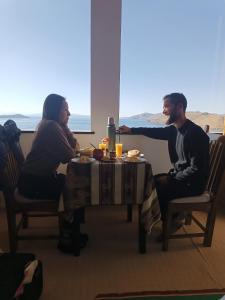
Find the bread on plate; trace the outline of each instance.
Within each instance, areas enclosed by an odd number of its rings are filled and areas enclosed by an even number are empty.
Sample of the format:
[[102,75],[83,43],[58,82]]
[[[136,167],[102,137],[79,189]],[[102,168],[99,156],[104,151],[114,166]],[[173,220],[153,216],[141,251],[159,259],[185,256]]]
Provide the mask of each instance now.
[[139,157],[140,153],[140,151],[136,149],[132,150],[129,150],[127,156],[128,157],[130,158],[135,157],[135,158]]

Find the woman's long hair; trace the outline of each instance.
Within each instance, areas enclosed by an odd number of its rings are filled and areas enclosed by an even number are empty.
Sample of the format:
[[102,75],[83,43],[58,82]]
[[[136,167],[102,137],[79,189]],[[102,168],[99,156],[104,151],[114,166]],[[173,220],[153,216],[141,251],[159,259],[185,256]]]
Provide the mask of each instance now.
[[48,95],[44,102],[43,109],[42,119],[37,126],[33,144],[35,142],[41,131],[45,128],[46,124],[46,121],[51,120],[58,122],[59,120],[60,111],[62,107],[63,103],[66,99],[63,97],[59,95],[55,94],[52,94]]
[[43,108],[42,120],[53,120],[57,122],[59,121],[59,117],[61,108],[62,108],[63,102],[65,102],[65,98],[59,95],[55,94],[49,94],[45,100]]

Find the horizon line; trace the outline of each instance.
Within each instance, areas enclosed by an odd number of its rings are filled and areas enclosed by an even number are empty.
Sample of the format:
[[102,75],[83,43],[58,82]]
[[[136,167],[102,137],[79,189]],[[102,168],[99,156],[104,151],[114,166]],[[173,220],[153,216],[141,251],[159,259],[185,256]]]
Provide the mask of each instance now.
[[[16,113],[10,112],[8,113],[3,113],[0,114],[1,118],[4,118],[4,116],[17,115],[23,115],[24,117],[29,116],[41,116],[42,114],[42,112],[34,113]],[[159,114],[164,114],[161,112],[156,113],[146,112],[142,112],[144,113],[133,114],[131,115],[121,116],[118,118],[128,118],[140,115],[146,114],[150,114],[154,115]],[[205,113],[210,114],[225,115],[225,113],[209,112],[196,110],[194,111],[186,111],[186,113],[190,113],[189,112],[195,113],[198,112],[203,114]],[[91,114],[80,114],[72,112],[71,112],[70,116],[92,117],[91,116]]]

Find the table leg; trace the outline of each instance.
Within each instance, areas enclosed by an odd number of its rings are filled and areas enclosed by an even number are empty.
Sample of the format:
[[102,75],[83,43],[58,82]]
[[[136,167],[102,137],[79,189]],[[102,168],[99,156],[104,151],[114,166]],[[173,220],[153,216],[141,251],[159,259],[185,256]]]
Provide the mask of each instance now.
[[73,250],[74,256],[80,256],[80,228],[81,216],[80,209],[78,209],[74,211],[74,219],[72,229],[72,238]]
[[81,217],[81,223],[84,224],[85,222],[85,207],[82,207],[80,210],[80,215],[81,213],[80,219]]
[[144,225],[141,221],[142,205],[140,205],[138,206],[139,212],[139,222],[138,220],[139,224],[139,253],[142,254],[146,253],[146,232],[144,226]]
[[132,204],[127,204],[127,222],[132,222]]
[[23,219],[22,227],[25,229],[28,228],[28,215],[25,211],[22,215]]

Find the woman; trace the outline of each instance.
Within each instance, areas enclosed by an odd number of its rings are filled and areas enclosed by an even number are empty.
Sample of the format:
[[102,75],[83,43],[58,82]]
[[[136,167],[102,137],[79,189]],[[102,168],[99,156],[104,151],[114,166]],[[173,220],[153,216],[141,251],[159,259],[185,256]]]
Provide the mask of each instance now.
[[[65,182],[65,175],[57,173],[57,169],[60,163],[66,163],[75,156],[76,151],[79,146],[77,142],[67,125],[70,114],[67,103],[64,97],[56,94],[49,94],[44,102],[42,120],[38,127],[37,133],[32,145],[31,151],[28,155],[23,165],[21,174],[18,185],[18,189],[20,194],[30,199],[37,199],[41,200],[48,199],[58,201],[63,190]],[[67,237],[66,248],[65,250],[60,242],[58,246],[62,251],[70,252],[70,244]],[[68,228],[71,225],[65,220],[66,214],[65,214],[63,222],[64,230],[65,228],[68,236]],[[83,247],[84,243],[87,239],[87,235],[81,235],[81,247]]]
[[57,173],[57,169],[60,163],[66,163],[75,156],[77,142],[68,128],[67,125],[70,114],[68,109],[68,105],[64,97],[54,94],[50,94],[46,99],[44,103],[42,121],[40,122],[36,136],[33,142],[31,151],[28,155],[26,160],[23,166],[18,188],[21,194],[31,199],[47,199],[58,200],[63,189],[65,180],[65,175]]

